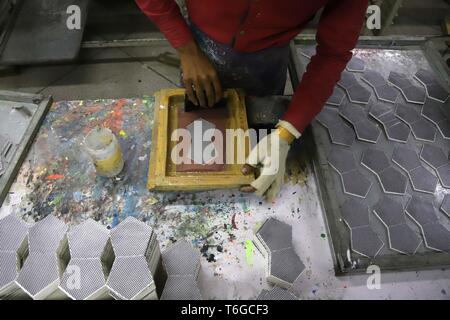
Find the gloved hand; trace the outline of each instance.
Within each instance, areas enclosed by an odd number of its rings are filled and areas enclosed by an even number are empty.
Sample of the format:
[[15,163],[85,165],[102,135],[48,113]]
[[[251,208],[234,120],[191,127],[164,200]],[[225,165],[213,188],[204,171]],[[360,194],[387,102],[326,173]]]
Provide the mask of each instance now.
[[245,175],[255,172],[256,169],[260,169],[260,173],[257,179],[249,185],[241,187],[241,192],[253,192],[261,197],[265,196],[268,201],[273,201],[278,194],[283,183],[286,165],[286,161],[290,145],[294,139],[299,138],[301,135],[293,125],[286,121],[280,120],[276,130],[259,141],[250,153],[245,165],[242,169],[242,173]]

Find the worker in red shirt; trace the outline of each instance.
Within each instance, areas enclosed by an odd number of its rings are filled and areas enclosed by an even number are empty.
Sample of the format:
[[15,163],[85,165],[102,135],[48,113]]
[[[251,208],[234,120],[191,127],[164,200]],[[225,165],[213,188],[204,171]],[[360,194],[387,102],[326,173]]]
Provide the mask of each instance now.
[[257,168],[261,169],[259,176],[251,185],[242,187],[241,191],[254,192],[271,200],[278,194],[284,179],[285,165],[290,143],[299,137],[312,120],[320,111],[331,94],[343,71],[351,57],[364,21],[369,0],[186,0],[188,19],[184,19],[175,0],[135,0],[139,7],[159,28],[171,44],[178,52],[181,60],[182,78],[189,99],[194,103],[205,107],[212,106],[222,98],[224,88],[242,88],[250,95],[270,95],[283,94],[286,79],[289,56],[288,44],[323,7],[316,36],[317,44],[316,55],[312,58],[302,79],[294,94],[289,108],[277,125],[277,129],[260,141],[250,154],[246,164],[242,169],[244,174],[251,174]]

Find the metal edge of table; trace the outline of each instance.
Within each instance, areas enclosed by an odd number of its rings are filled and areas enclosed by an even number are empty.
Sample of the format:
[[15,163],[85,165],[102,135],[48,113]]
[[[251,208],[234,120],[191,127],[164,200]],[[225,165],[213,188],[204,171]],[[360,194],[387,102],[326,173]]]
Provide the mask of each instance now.
[[0,100],[24,101],[38,104],[36,111],[33,115],[33,117],[29,124],[21,141],[17,148],[5,173],[0,179],[0,208],[9,192],[11,186],[14,182],[23,162],[28,154],[29,151],[51,105],[53,101],[52,96],[45,97],[37,95],[17,93],[14,97],[14,92],[0,91]]

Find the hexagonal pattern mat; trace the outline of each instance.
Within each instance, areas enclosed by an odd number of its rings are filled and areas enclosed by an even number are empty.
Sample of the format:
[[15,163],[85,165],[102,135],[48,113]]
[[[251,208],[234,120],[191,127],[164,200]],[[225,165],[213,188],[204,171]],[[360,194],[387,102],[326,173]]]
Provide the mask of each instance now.
[[412,187],[416,191],[427,193],[434,194],[438,181],[438,179],[423,166],[420,161],[419,157],[415,151],[405,147],[398,146],[394,150],[392,157],[392,161],[405,171],[409,177]]
[[362,104],[366,105],[369,103],[371,96],[371,92],[369,91],[359,83],[357,79],[353,73],[344,70],[341,76],[341,80],[338,83],[339,86],[345,90],[349,99],[353,103]]
[[433,123],[437,128],[445,140],[446,139],[450,139],[450,121],[444,111],[445,106],[442,103],[429,99],[428,98],[422,108],[422,115],[427,119]]
[[335,169],[340,176],[343,187],[345,193],[362,198],[365,198],[370,190],[372,184],[369,179],[362,174],[359,170],[356,164],[353,154],[350,150],[346,150],[339,148],[333,148],[330,152],[328,156],[328,161],[331,167]]
[[363,141],[372,143],[376,143],[381,134],[381,132],[379,128],[367,118],[366,113],[362,108],[356,105],[347,104],[339,107],[339,112],[340,116],[347,120],[347,121],[351,123],[356,133],[357,139]]
[[369,113],[372,117],[382,124],[388,139],[389,140],[397,142],[406,143],[409,137],[411,129],[403,122],[396,117],[393,108],[385,105],[381,103],[375,103],[371,105]]
[[387,82],[381,74],[375,71],[371,70],[367,70],[362,77],[362,80],[369,84],[373,88],[378,99],[386,102],[395,103],[399,95],[399,92]]
[[415,110],[414,106],[409,106],[402,104],[397,104],[396,112],[396,116],[403,121],[410,127],[414,137],[418,140],[430,142],[434,142],[436,138],[436,130],[432,124],[428,121],[422,117],[419,111]]
[[390,249],[402,253],[411,255],[415,254],[422,242],[421,238],[410,228],[406,221],[403,205],[387,197],[382,197],[373,209],[374,213],[386,228],[388,235]]
[[450,231],[439,222],[436,210],[432,202],[416,196],[413,196],[410,200],[406,208],[406,212],[411,218],[420,228],[426,247],[432,250],[448,252],[450,251]]
[[365,61],[355,56],[353,56],[346,66],[346,70],[350,72],[354,72],[361,73],[365,71]]
[[436,146],[429,144],[423,144],[420,156],[421,159],[431,167],[434,169],[441,183],[444,188],[450,188],[450,163],[447,156],[442,149]]
[[338,111],[333,108],[325,107],[316,118],[317,121],[323,125],[327,129],[332,143],[338,145],[351,146],[355,140],[355,134],[353,130],[347,125],[341,117],[339,117]]
[[388,194],[404,195],[406,193],[407,183],[407,178],[403,174],[392,167],[389,160],[384,152],[380,150],[374,149],[366,149],[363,154],[362,159],[360,163],[376,175],[381,186],[384,192]]
[[417,80],[425,87],[428,97],[442,103],[446,102],[450,96],[448,91],[442,86],[440,84],[432,72],[424,69],[420,69],[415,75],[414,78]]
[[425,103],[426,95],[425,89],[414,84],[406,75],[392,71],[389,76],[388,81],[400,91],[406,100],[407,102],[417,104],[422,104],[421,105]]
[[345,92],[337,86],[335,86],[332,94],[326,103],[328,105],[335,106],[339,107],[343,102],[345,97]]

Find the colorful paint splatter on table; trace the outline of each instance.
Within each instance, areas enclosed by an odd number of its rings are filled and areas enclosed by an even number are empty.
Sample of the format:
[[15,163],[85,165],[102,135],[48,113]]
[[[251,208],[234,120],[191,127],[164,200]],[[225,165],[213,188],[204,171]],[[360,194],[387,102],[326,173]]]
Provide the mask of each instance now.
[[[43,124],[5,204],[10,212],[18,213],[29,222],[36,221],[51,213],[68,223],[76,224],[90,217],[112,228],[128,216],[133,216],[148,223],[156,230],[162,251],[170,243],[181,238],[189,239],[204,255],[204,262],[215,277],[227,279],[234,286],[249,286],[244,282],[236,285],[235,280],[243,276],[235,271],[246,271],[254,290],[245,294],[245,290],[231,294],[249,298],[266,283],[262,280],[264,271],[263,262],[259,261],[254,248],[249,244],[255,230],[268,216],[284,214],[287,220],[297,221],[301,216],[301,192],[285,190],[285,199],[275,203],[267,203],[255,196],[242,194],[234,190],[220,190],[196,193],[161,193],[149,192],[146,187],[153,121],[153,97],[139,99],[102,100],[88,101],[62,101],[53,105]],[[84,138],[90,130],[97,126],[110,128],[118,137],[125,159],[125,170],[117,177],[113,179],[98,177],[94,167],[82,144]],[[296,161],[288,168],[288,179],[296,183],[290,189],[308,188],[305,168]]]

